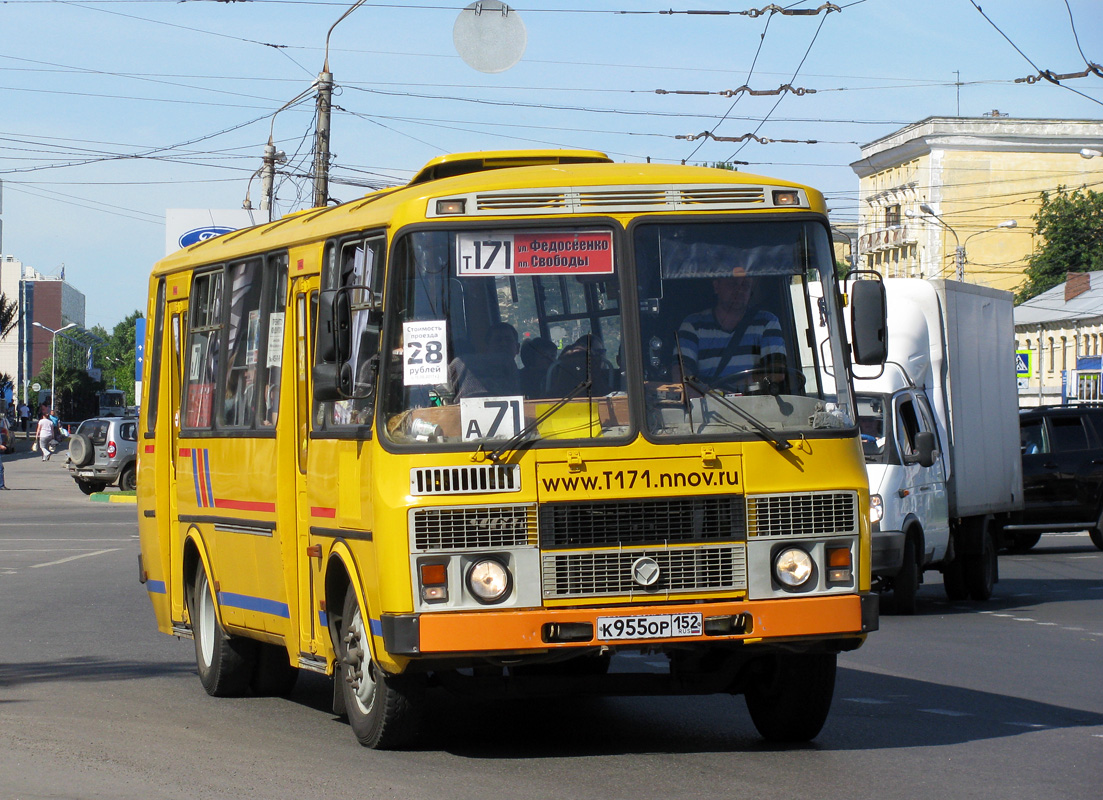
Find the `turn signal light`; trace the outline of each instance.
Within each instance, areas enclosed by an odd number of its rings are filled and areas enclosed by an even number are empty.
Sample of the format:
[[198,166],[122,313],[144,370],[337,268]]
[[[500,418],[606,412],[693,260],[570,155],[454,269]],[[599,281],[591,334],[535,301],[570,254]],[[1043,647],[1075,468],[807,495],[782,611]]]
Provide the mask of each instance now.
[[851,551],[849,547],[837,547],[835,548],[828,548],[826,552],[828,565],[828,582],[850,583],[852,577],[852,568]]
[[443,564],[420,564],[421,595],[423,600],[429,602],[438,602],[447,601],[448,597],[447,586],[447,566]]

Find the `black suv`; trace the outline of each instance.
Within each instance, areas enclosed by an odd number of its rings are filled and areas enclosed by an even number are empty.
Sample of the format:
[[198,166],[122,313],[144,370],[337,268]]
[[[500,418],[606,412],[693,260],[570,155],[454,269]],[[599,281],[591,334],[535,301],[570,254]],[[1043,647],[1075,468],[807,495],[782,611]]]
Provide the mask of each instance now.
[[1037,543],[1043,531],[1078,531],[1087,529],[1094,545],[1103,551],[1103,406],[1077,405],[1032,408],[1020,410],[1020,430],[1025,506],[1020,519],[1004,528],[1004,543],[1014,550],[1026,551]]

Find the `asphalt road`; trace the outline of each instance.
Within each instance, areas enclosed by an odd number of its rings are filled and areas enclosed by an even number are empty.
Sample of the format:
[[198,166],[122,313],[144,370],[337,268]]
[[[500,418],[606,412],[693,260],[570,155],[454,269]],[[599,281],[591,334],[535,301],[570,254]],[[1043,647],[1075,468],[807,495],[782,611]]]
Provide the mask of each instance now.
[[[195,674],[193,644],[158,634],[144,589],[138,584],[135,506],[88,502],[55,459],[45,464],[24,453],[6,459],[8,490],[0,498],[0,799],[107,798],[404,798],[792,798],[1083,798],[1099,796],[1103,762],[1103,558],[1084,535],[1047,535],[1030,554],[1000,557],[1001,579],[992,602],[980,605],[946,603],[936,572],[921,589],[918,615],[886,618],[864,648],[841,657],[834,709],[816,742],[790,750],[766,745],[757,736],[740,697],[571,699],[552,702],[476,701],[436,694],[425,738],[417,750],[397,753],[365,751],[328,709],[330,684],[320,676],[304,675],[291,698],[212,699],[204,693]],[[647,668],[661,668],[656,658],[636,657]]]

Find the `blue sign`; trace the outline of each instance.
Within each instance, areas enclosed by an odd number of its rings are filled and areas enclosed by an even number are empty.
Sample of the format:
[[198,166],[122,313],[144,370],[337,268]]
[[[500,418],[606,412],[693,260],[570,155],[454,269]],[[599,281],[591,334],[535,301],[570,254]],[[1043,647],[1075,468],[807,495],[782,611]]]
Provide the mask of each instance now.
[[194,229],[193,229],[181,235],[179,242],[179,246],[183,248],[236,230],[236,228],[221,226],[208,226]]
[[146,318],[140,317],[135,320],[135,381],[139,383],[142,379],[142,370],[144,358],[144,350],[146,326]]

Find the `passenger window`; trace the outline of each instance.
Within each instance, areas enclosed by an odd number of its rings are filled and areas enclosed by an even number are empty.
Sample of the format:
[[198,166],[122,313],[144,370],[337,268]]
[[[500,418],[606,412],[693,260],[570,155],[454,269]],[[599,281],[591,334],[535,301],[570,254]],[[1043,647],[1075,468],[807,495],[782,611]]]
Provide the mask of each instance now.
[[1089,446],[1087,434],[1081,417],[1076,416],[1068,417],[1054,417],[1050,419],[1052,449],[1056,452],[1067,452],[1087,450]]
[[229,296],[229,316],[226,346],[228,361],[219,421],[220,427],[251,427],[255,416],[258,358],[260,348],[262,283],[260,258],[233,264],[229,268],[230,291]]
[[191,292],[191,319],[187,361],[184,420],[183,427],[195,429],[209,429],[212,424],[212,409],[220,359],[219,349],[222,327],[223,272],[219,270],[196,275]]
[[1021,444],[1021,451],[1023,455],[1045,454],[1050,452],[1043,420],[1037,419],[1022,422],[1020,430]]
[[130,441],[137,441],[137,429],[135,423],[126,423],[120,426],[120,436],[123,440]]
[[898,443],[902,456],[912,456],[917,454],[916,441],[916,436],[921,429],[920,428],[914,405],[910,398],[905,398],[898,401],[897,412]]

